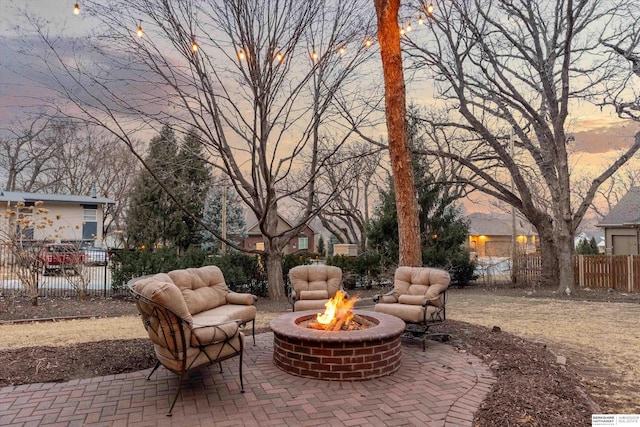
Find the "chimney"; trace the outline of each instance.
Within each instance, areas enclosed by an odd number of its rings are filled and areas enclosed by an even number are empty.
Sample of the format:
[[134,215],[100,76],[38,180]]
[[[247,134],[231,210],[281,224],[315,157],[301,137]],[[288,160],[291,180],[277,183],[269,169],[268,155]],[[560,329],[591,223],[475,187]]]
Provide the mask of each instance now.
[[94,198],[98,197],[97,196],[97,188],[95,180],[92,185],[91,197]]

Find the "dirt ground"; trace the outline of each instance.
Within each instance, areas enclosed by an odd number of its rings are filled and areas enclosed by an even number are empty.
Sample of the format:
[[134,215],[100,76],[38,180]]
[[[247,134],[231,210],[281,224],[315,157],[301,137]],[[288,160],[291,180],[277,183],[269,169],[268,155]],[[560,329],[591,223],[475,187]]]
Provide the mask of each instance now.
[[[457,351],[471,353],[485,361],[497,377],[497,383],[476,414],[475,426],[527,425],[534,426],[589,426],[592,413],[640,413],[640,366],[637,362],[637,350],[640,346],[640,295],[601,291],[578,291],[570,297],[550,291],[526,289],[476,287],[450,290],[447,323],[443,328],[453,336],[449,342]],[[61,299],[42,299],[39,307],[33,307],[25,300],[0,300],[0,357],[0,386],[57,381],[119,373],[150,368],[155,360],[152,348],[131,301],[106,299],[83,302]],[[266,332],[270,321],[290,307],[261,299],[258,304],[257,331]],[[376,291],[363,291],[358,307],[372,306],[371,296]],[[47,319],[73,316],[73,320],[10,322],[22,319]],[[558,355],[567,359],[565,364],[558,363]]]

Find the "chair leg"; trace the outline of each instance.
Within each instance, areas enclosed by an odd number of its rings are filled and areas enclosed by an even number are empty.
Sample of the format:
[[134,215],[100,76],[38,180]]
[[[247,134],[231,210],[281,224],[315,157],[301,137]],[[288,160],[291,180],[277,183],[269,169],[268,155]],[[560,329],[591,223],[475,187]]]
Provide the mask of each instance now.
[[154,372],[158,369],[161,363],[159,362],[161,361],[157,361],[154,367],[146,378],[146,380],[150,380],[150,378]]
[[244,343],[242,339],[240,339],[240,344],[239,365],[239,372],[241,389],[241,393],[245,393],[243,382],[243,376],[242,369],[243,363]]
[[172,411],[174,407],[178,397],[180,394],[184,377],[185,376],[185,372],[181,372],[179,375],[179,382],[177,390],[169,409],[169,411],[166,415],[166,416],[171,417],[172,415]]

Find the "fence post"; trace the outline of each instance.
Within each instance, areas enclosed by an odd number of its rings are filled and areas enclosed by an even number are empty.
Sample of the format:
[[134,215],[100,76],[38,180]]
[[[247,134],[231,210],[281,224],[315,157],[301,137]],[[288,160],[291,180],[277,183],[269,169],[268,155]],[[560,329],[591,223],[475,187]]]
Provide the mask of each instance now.
[[634,278],[633,269],[633,255],[628,255],[627,260],[628,267],[627,282],[627,286],[628,292],[632,292],[633,288],[633,282]]
[[578,261],[579,281],[579,288],[583,288],[585,283],[584,272],[584,255],[578,255]]

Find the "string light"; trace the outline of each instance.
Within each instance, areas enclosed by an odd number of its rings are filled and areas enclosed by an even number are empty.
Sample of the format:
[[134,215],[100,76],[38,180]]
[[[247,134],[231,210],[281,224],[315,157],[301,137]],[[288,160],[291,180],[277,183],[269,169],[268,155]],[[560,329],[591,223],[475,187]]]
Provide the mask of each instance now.
[[78,3],[75,3],[73,10],[74,15],[76,15],[76,16],[80,14],[80,9]]
[[423,25],[424,21],[421,15],[418,18],[418,23],[419,25]]
[[312,52],[311,57],[312,61],[314,62],[318,59],[318,55],[315,49],[315,47]]
[[406,31],[404,27],[403,27],[401,28],[400,29],[400,34],[401,36],[405,34]]
[[284,56],[279,50],[275,56],[275,58],[278,62],[279,63],[283,61],[284,57]]
[[406,28],[406,32],[410,32],[412,30],[412,26],[411,23],[408,23]]
[[192,35],[192,40],[191,49],[194,54],[198,52],[199,46],[195,39],[195,35]]
[[140,38],[142,38],[144,33],[143,34],[143,30],[141,24],[141,20],[137,29],[137,36]]
[[339,48],[339,52],[340,56],[343,56],[344,55],[346,51],[346,47],[343,45]]
[[372,44],[372,40],[369,38],[368,37],[365,41],[365,45],[366,47],[370,47]]
[[241,49],[241,50],[238,51],[238,59],[241,61],[246,59],[246,55],[245,51]]
[[434,10],[434,6],[433,3],[430,3],[425,9],[428,16],[432,16]]

